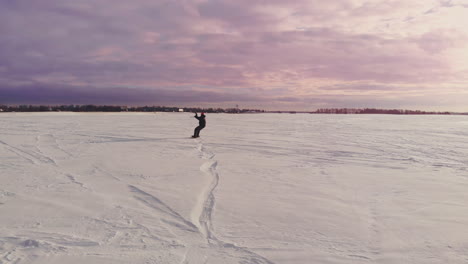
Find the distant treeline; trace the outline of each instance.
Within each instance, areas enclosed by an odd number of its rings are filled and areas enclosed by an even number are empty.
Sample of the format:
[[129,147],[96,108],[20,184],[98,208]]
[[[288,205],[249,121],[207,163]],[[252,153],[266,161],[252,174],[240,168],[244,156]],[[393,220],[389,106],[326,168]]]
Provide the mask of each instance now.
[[447,112],[424,111],[417,110],[413,110],[391,109],[384,109],[366,108],[362,109],[340,108],[332,108],[330,109],[319,109],[313,113],[324,114],[381,114],[404,115],[449,115],[455,113]]
[[287,113],[294,114],[298,113],[321,114],[381,114],[404,115],[468,115],[468,113],[460,113],[444,111],[445,112],[427,111],[413,110],[391,109],[385,109],[365,108],[359,109],[361,108],[328,108],[326,109],[319,109],[315,111],[269,111],[269,113]]
[[229,108],[225,109],[221,108],[206,108],[184,107],[148,106],[133,107],[105,105],[63,105],[55,106],[33,105],[22,105],[14,106],[0,105],[0,112],[47,112],[52,111],[59,112],[63,111],[72,112],[190,112],[221,113],[293,113],[328,114],[382,114],[405,115],[441,115],[462,114],[467,115],[468,113],[441,112],[431,111],[410,110],[394,109],[356,108],[335,108],[319,109],[315,111],[267,111],[255,109],[247,109]]
[[226,109],[218,108],[189,108],[185,107],[181,108],[177,107],[153,106],[130,107],[124,106],[100,105],[62,105],[58,106],[30,105],[9,106],[5,105],[0,105],[0,112],[47,112],[51,111],[58,112],[64,111],[71,112],[194,112],[201,113],[199,112],[214,113],[253,113],[264,112],[264,110],[252,109],[246,109],[230,108]]

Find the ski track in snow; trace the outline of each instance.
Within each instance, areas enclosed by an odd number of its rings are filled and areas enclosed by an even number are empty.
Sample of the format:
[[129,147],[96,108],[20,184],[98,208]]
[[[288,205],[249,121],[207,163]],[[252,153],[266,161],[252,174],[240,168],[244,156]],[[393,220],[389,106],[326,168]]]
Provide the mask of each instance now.
[[[73,156],[70,152],[66,151],[57,140],[57,136],[51,133],[46,133],[48,134],[42,134],[37,136],[36,139],[36,147],[41,154],[44,155],[49,154],[48,157],[52,160],[53,160],[55,164],[57,164],[57,160],[61,160],[69,158]],[[56,157],[53,158],[52,155]]]
[[[41,252],[48,254],[63,254],[77,247],[82,248],[95,247],[99,245],[97,242],[85,239],[82,239],[66,235],[49,233],[32,232],[29,234],[19,234],[14,237],[0,237],[0,249],[5,252],[0,254],[0,264],[8,264],[29,263],[39,256]],[[34,236],[34,239],[28,238]]]
[[[210,179],[208,184],[205,189],[200,194],[199,200],[194,209],[194,219],[198,219],[195,225],[199,227],[200,231],[204,236],[209,246],[214,247],[234,250],[234,252],[239,252],[248,256],[249,261],[245,263],[274,263],[269,260],[245,248],[235,246],[234,244],[224,242],[215,237],[212,220],[215,204],[215,196],[214,194],[220,178],[217,169],[218,161],[214,160],[215,154],[211,153],[210,151],[206,150],[201,139],[198,139],[197,149],[202,159],[207,160],[200,166],[200,170]],[[240,257],[244,259],[246,257]],[[238,263],[244,263],[243,261]]]
[[191,222],[186,220],[179,214],[166,204],[156,197],[144,191],[137,187],[130,185],[129,188],[134,193],[134,197],[148,206],[158,211],[168,218],[169,220],[162,218],[165,223],[172,225],[182,230],[192,232],[196,232],[197,228]]
[[180,257],[180,264],[219,263],[241,263],[273,264],[273,262],[245,248],[219,240],[214,233],[212,219],[215,203],[215,191],[219,181],[219,176],[217,170],[217,160],[214,160],[215,155],[205,149],[201,140],[198,140],[197,147],[198,154],[201,159],[205,160],[199,168],[207,182],[206,186],[202,189],[190,215],[191,221],[186,219],[170,206],[154,195],[140,187],[133,185],[127,186],[133,194],[134,198],[155,211],[154,217],[158,218],[161,225],[177,238],[181,246],[185,248]]
[[200,193],[196,204],[192,213],[192,220],[204,235],[208,243],[211,243],[212,240],[216,240],[212,232],[212,214],[214,207],[215,202],[214,191],[218,184],[219,176],[216,170],[217,165],[217,161],[213,159],[215,155],[205,150],[201,141],[202,140],[198,140],[197,149],[201,158],[208,161],[203,163],[200,167],[200,172],[201,170],[207,179],[208,177],[208,183],[205,187]]
[[30,153],[18,147],[16,147],[5,142],[1,140],[0,139],[0,144],[2,145],[8,150],[14,153],[18,156],[28,161],[32,164],[37,165],[43,163],[47,163],[51,164],[56,165],[55,161],[49,157],[40,153],[32,151]]
[[34,147],[37,151],[30,150],[31,153],[18,147],[13,146],[1,140],[0,139],[0,144],[4,145],[8,150],[14,153],[18,156],[28,161],[33,165],[51,166],[55,171],[59,172],[60,175],[64,175],[72,184],[75,184],[86,190],[90,190],[85,184],[79,181],[75,175],[64,170],[60,167],[58,163],[58,159],[63,159],[70,158],[72,155],[63,149],[57,141],[55,136],[52,134],[46,134],[43,136],[40,135],[36,136],[36,142]]
[[160,224],[164,226],[169,232],[173,234],[186,249],[180,257],[180,264],[219,263],[241,263],[273,264],[273,262],[251,251],[247,248],[240,247],[220,240],[215,236],[212,219],[215,205],[215,191],[219,181],[219,175],[216,169],[218,161],[214,159],[215,155],[205,149],[201,140],[198,140],[197,147],[199,155],[205,162],[200,166],[200,170],[207,179],[207,185],[202,189],[191,213],[191,221],[189,221],[182,216],[175,210],[156,196],[141,188],[133,185],[128,186],[134,197],[148,207],[156,211],[155,217],[159,218]]

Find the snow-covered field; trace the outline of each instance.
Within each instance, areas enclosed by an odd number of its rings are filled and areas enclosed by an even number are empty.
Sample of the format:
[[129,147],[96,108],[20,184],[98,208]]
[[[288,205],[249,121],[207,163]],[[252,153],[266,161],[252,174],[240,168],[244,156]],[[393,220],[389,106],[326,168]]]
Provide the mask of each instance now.
[[412,263],[468,263],[468,116],[322,115],[293,114],[247,114],[243,115],[207,114],[207,125],[199,139],[189,138],[198,121],[188,113],[1,113],[0,118],[0,263],[82,264],[121,263],[208,263],[212,264],[249,263]]

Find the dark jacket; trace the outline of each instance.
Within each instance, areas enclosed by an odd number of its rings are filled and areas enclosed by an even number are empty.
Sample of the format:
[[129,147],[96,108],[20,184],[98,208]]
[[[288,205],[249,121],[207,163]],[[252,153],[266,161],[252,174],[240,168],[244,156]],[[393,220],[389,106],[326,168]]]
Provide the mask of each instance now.
[[205,115],[202,114],[201,116],[195,115],[195,118],[199,120],[199,126],[203,127],[207,126],[206,125]]

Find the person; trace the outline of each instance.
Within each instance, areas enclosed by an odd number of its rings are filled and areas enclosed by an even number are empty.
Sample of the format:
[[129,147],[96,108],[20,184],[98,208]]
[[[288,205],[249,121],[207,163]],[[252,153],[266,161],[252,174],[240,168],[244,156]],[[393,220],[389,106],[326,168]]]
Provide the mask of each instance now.
[[199,120],[199,126],[196,127],[194,131],[194,135],[191,137],[196,138],[200,137],[199,136],[200,131],[206,126],[206,122],[204,113],[202,112],[200,116],[199,117],[197,113],[195,113],[195,118]]

